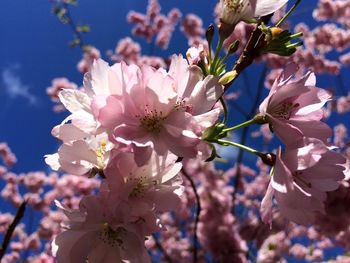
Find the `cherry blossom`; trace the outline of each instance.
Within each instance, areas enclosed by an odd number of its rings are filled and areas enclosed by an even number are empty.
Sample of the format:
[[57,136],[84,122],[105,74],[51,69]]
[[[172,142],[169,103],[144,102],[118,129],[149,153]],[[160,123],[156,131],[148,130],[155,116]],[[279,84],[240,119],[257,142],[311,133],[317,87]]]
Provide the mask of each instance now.
[[[189,66],[186,60],[179,56],[173,56],[168,73],[162,69],[157,70],[145,66],[140,69],[133,65],[128,66],[122,63],[114,65],[113,69],[119,68],[121,70],[113,78],[121,83],[118,87],[122,87],[122,96],[115,95],[106,97],[103,101],[99,96],[95,98],[93,104],[93,111],[97,119],[110,135],[110,140],[115,143],[122,143],[134,146],[135,150],[143,152],[144,160],[138,160],[139,164],[145,163],[150,155],[149,149],[153,148],[159,155],[165,155],[169,151],[181,157],[196,157],[205,145],[201,140],[201,136],[204,130],[214,124],[217,120],[220,110],[213,107],[223,91],[223,87],[218,83],[218,79],[212,75],[204,78],[199,68],[195,66]],[[93,78],[98,79],[99,75],[92,74]]]
[[64,231],[55,238],[52,244],[52,248],[53,254],[56,258],[57,262],[83,262],[87,260],[92,263],[103,262],[126,262],[123,260],[129,260],[132,262],[151,262],[143,245],[143,237],[139,236],[132,226],[125,224],[122,218],[115,217],[108,207],[105,206],[103,200],[96,196],[87,196],[82,199],[80,203],[79,210],[73,210],[68,208],[56,201],[56,205],[63,210],[69,221],[65,225],[66,231]]
[[345,178],[344,174],[346,162],[345,158],[340,154],[332,151],[319,140],[315,139],[305,139],[304,146],[300,148],[290,149],[283,153],[279,149],[277,155],[276,163],[267,192],[261,205],[261,211],[264,222],[271,223],[272,213],[272,196],[274,196],[282,215],[286,218],[297,223],[304,224],[312,223],[315,218],[315,212],[324,212],[324,203],[326,199],[326,192],[335,190],[340,186],[338,182]]
[[289,147],[294,146],[305,137],[317,138],[322,140],[325,144],[332,133],[331,129],[325,123],[321,122],[323,115],[323,111],[322,107],[331,97],[330,93],[322,89],[315,87],[316,81],[315,76],[311,71],[302,76],[294,79],[292,75],[297,73],[297,68],[295,64],[290,64],[284,71],[275,81],[271,89],[269,94],[261,104],[259,108],[260,113],[269,124],[272,131]]

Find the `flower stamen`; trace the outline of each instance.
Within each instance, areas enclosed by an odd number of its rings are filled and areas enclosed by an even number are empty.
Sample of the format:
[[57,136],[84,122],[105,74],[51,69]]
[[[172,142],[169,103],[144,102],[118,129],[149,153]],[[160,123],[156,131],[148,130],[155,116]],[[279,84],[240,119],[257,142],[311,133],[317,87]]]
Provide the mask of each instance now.
[[126,230],[120,227],[115,230],[107,223],[105,223],[102,225],[102,229],[100,233],[100,239],[105,243],[112,247],[119,246],[120,248],[123,244],[123,241],[121,237],[126,231]]

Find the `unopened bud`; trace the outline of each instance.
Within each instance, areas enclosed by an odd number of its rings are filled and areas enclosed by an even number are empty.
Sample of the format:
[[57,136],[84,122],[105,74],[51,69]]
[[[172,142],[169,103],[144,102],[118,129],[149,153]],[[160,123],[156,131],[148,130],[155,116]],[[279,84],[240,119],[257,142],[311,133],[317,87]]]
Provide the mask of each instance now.
[[215,29],[212,23],[211,26],[210,24],[208,28],[207,28],[205,36],[206,36],[206,39],[209,45],[210,45],[213,38],[215,31]]
[[238,76],[236,75],[238,75],[236,70],[232,71],[230,71],[226,73],[219,79],[219,83],[222,85],[225,85],[229,83],[234,79]]
[[271,27],[270,30],[272,38],[276,37],[284,30],[279,27]]
[[259,156],[264,164],[271,166],[274,166],[276,161],[276,155],[272,153],[260,153]]
[[239,46],[240,42],[241,41],[237,40],[234,42],[229,46],[228,53],[230,55],[236,52]]

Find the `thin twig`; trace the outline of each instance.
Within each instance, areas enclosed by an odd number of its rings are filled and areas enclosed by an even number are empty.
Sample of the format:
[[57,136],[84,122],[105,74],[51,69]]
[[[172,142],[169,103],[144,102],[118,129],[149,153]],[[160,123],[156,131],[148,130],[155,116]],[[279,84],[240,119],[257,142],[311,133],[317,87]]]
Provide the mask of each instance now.
[[251,65],[256,58],[260,56],[260,51],[262,47],[264,47],[265,43],[264,36],[263,38],[263,33],[259,27],[262,23],[267,24],[270,19],[272,15],[267,15],[269,16],[262,17],[260,22],[256,25],[256,27],[252,33],[241,55],[233,67],[232,71],[236,71],[237,75],[232,81],[225,85],[225,93],[228,89],[237,78],[244,69]]
[[77,27],[70,12],[70,11],[69,7],[67,3],[63,3],[63,5],[66,10],[66,15],[68,19],[68,23],[70,26],[74,34],[76,39],[78,39],[79,42],[78,43],[79,47],[83,50],[83,49],[85,45],[83,41],[81,33],[77,30]]
[[24,215],[25,209],[27,202],[25,201],[24,200],[18,209],[16,214],[6,233],[5,234],[2,244],[0,248],[0,263],[5,253],[7,248],[11,240],[11,238],[17,225],[18,225],[20,221]]
[[199,219],[200,214],[201,210],[201,205],[199,196],[197,191],[196,186],[194,182],[187,172],[186,172],[184,168],[182,168],[181,172],[182,172],[184,176],[188,179],[190,183],[192,188],[195,195],[196,203],[196,209],[194,226],[193,237],[193,263],[195,263],[197,262],[198,254],[198,241],[197,230]]
[[173,263],[172,259],[170,257],[165,250],[159,241],[156,235],[154,234],[152,235],[154,240],[155,240],[155,243],[157,248],[163,255],[165,259],[168,263]]

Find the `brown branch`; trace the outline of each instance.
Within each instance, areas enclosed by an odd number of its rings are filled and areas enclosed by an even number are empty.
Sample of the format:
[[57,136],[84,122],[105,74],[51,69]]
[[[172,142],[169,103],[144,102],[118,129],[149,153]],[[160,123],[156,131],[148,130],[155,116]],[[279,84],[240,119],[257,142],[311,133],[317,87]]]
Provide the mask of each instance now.
[[18,209],[16,214],[6,233],[5,234],[2,244],[0,248],[0,263],[5,253],[7,248],[11,240],[11,238],[17,225],[18,225],[20,221],[24,215],[25,209],[27,202],[28,201],[23,201],[19,208]]
[[197,231],[200,213],[201,211],[201,205],[199,196],[197,191],[196,186],[194,182],[187,172],[186,172],[184,168],[183,167],[181,171],[186,178],[190,183],[192,188],[195,195],[196,203],[196,209],[194,226],[193,237],[193,261],[191,262],[195,263],[197,262],[198,254],[198,240]]
[[270,19],[272,15],[272,14],[261,18],[260,22],[256,25],[256,27],[252,33],[241,55],[233,67],[232,71],[236,71],[237,75],[232,81],[225,85],[225,93],[228,89],[237,78],[243,70],[252,64],[255,59],[261,55],[260,51],[263,46],[264,48],[265,42],[264,35],[260,28],[259,27],[262,23],[267,24]]

